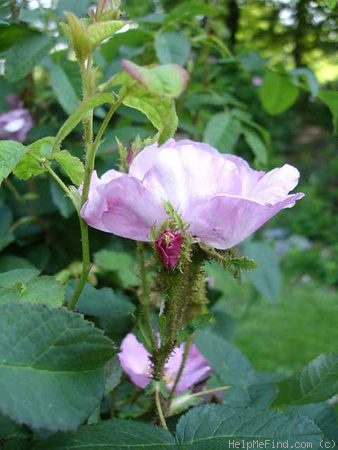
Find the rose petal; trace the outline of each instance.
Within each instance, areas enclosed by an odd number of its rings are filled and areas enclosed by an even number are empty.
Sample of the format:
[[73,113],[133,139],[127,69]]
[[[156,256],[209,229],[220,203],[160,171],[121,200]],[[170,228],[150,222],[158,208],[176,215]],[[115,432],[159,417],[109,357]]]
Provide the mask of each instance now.
[[[204,357],[200,353],[195,345],[193,343],[190,347],[188,356],[181,376],[178,384],[175,390],[176,393],[182,392],[188,389],[194,385],[202,381],[210,375],[211,371],[210,367]],[[182,362],[184,350],[184,343],[180,347],[176,348],[170,357],[166,365],[166,372],[170,381],[167,383],[169,390],[173,385]]]
[[241,181],[242,189],[241,196],[245,198],[250,198],[249,196],[252,190],[257,184],[261,178],[265,175],[265,171],[259,171],[252,169],[246,161],[242,158],[235,155],[229,154],[222,154],[223,158],[234,163],[236,165]]
[[194,210],[194,216],[191,221],[191,233],[196,236],[203,242],[210,246],[220,249],[226,249],[231,248],[245,239],[254,232],[282,209],[293,205],[295,201],[303,197],[304,194],[300,193],[287,196],[281,201],[271,205],[265,205],[243,198],[226,196],[226,195],[217,196],[202,204]]
[[154,192],[162,199],[170,202],[183,216],[189,222],[192,210],[197,202],[225,192],[241,195],[241,182],[237,168],[233,162],[225,160],[217,153],[214,154],[189,145],[185,145],[174,148],[163,148],[158,152],[151,168],[146,174],[143,180],[143,184],[149,191]]
[[[101,195],[100,191],[98,191],[99,186],[126,175],[114,170],[107,171],[100,179],[97,175],[97,171],[93,171],[91,178],[90,185],[89,193],[87,202],[83,206],[81,212],[81,217],[83,217],[89,225],[94,227],[102,231],[109,231],[103,224],[101,219],[103,214],[108,208],[107,199]],[[79,189],[81,195],[82,193],[83,186],[80,186]]]
[[138,179],[142,180],[149,169],[150,169],[159,150],[158,144],[154,144],[147,147],[137,154],[132,161],[129,168],[129,175]]
[[285,198],[291,190],[292,191],[297,185],[300,175],[298,170],[294,167],[288,164],[286,164],[279,168],[273,169],[262,176],[249,194],[249,198],[265,204],[274,204]]
[[107,206],[101,217],[95,219],[95,224],[91,225],[109,232],[123,237],[141,241],[149,241],[152,227],[156,222],[159,226],[166,218],[166,215],[164,207],[161,201],[152,193],[143,187],[139,180],[127,176],[123,176],[112,181],[97,188],[98,194]]
[[130,378],[134,384],[141,388],[145,388],[150,382],[150,377],[149,377],[151,366],[149,359],[149,354],[145,348],[136,338],[134,334],[130,333],[123,339],[121,346],[121,351],[118,355],[121,366]]

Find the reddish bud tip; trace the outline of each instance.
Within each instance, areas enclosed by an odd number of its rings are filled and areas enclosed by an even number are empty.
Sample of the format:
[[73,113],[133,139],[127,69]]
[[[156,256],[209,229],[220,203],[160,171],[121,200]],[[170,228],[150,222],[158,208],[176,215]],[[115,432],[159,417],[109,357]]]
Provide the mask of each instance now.
[[171,270],[175,268],[179,258],[183,242],[183,238],[180,232],[174,232],[168,229],[161,233],[158,237],[155,242],[155,247],[158,254],[164,266]]

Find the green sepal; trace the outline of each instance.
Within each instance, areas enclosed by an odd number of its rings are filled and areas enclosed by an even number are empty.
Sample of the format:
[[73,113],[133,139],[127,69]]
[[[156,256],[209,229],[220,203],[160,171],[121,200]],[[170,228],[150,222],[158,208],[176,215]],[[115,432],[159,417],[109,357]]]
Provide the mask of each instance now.
[[72,44],[77,58],[80,62],[84,62],[92,52],[92,44],[87,31],[87,27],[85,26],[84,22],[80,20],[77,16],[70,12],[65,12],[64,14],[66,17],[68,24],[61,25],[62,30],[65,34]]

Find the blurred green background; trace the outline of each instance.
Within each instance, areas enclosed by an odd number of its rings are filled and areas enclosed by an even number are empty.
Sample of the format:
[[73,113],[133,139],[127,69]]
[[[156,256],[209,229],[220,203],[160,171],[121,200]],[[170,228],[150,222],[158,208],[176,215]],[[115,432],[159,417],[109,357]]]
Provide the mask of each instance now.
[[[102,45],[95,53],[99,83],[104,83],[120,70],[120,60],[126,58],[142,65],[157,63],[179,63],[189,71],[190,83],[185,93],[176,102],[180,122],[177,137],[206,141],[223,152],[232,152],[244,157],[257,168],[267,170],[287,162],[296,166],[301,172],[300,190],[306,195],[293,209],[283,211],[239,250],[259,260],[259,269],[243,278],[240,286],[213,265],[208,268],[210,298],[217,321],[214,325],[241,348],[257,368],[290,373],[320,353],[336,352],[338,339],[338,298],[336,289],[338,281],[337,177],[338,169],[334,133],[338,115],[337,68],[335,57],[337,7],[335,1],[285,0],[211,0],[206,2],[173,0],[128,0],[121,3],[128,26]],[[0,3],[0,116],[11,110],[7,95],[17,95],[33,119],[34,126],[27,135],[26,144],[48,135],[53,136],[81,99],[80,77],[73,55],[60,31],[65,9],[84,17],[93,3],[88,0],[4,1]],[[53,181],[42,175],[26,182],[10,177],[0,190],[0,271],[33,265],[48,275],[58,273],[63,282],[79,276],[80,246],[77,221],[73,209]],[[134,301],[138,282],[133,266],[134,244],[93,230],[91,235],[95,266],[92,282],[99,286],[112,286]],[[118,163],[116,137],[127,147],[138,136],[143,139],[155,133],[143,114],[123,106],[112,122],[96,161],[99,174]],[[66,148],[82,158],[81,127],[68,139]],[[95,113],[95,126],[97,130],[105,111],[100,107]]]

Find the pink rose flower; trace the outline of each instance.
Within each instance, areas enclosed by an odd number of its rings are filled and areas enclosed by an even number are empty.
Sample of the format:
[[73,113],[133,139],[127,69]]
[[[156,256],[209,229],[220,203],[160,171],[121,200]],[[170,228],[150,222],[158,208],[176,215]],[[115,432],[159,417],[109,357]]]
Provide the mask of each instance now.
[[180,254],[183,242],[183,237],[179,231],[174,232],[168,229],[159,235],[155,242],[155,247],[158,254],[159,255],[164,266],[172,270],[174,269],[178,261]]
[[[144,388],[151,382],[151,364],[149,359],[150,355],[143,345],[137,340],[134,334],[130,333],[123,339],[121,346],[121,352],[118,354],[120,362],[122,368],[136,386]],[[185,366],[178,384],[175,390],[176,394],[182,392],[188,389],[206,379],[211,373],[210,367],[205,359],[199,352],[194,344],[191,344]],[[174,383],[181,364],[184,351],[184,344],[180,345],[171,355],[166,365],[165,372],[165,380],[168,388],[171,389]]]
[[172,139],[161,146],[153,145],[147,147],[134,157],[127,175],[113,170],[108,171],[100,179],[94,172],[88,200],[83,206],[81,215],[91,227],[123,237],[141,241],[150,241],[151,230],[154,224],[160,227],[167,218],[164,202],[168,200],[180,214],[188,225],[188,232],[198,241],[219,249],[228,249],[238,244],[253,233],[281,210],[293,206],[297,200],[303,197],[303,193],[289,194],[298,184],[299,174],[297,169],[287,164],[267,172],[253,170],[244,159],[230,154],[221,154],[209,145],[188,140],[176,141]]

